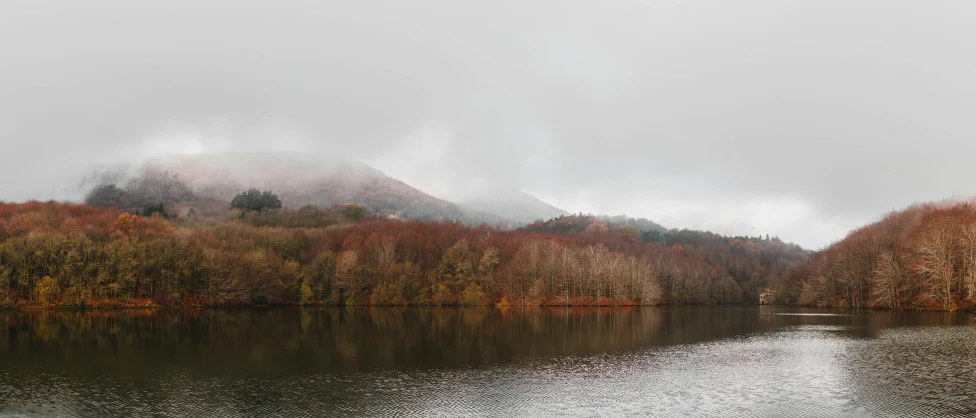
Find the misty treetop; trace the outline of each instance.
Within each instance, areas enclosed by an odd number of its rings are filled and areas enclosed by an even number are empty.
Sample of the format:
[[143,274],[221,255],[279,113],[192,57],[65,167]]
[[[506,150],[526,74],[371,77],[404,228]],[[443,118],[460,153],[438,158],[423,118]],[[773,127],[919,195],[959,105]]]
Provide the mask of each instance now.
[[256,188],[252,188],[239,194],[232,199],[230,208],[239,209],[245,212],[250,211],[263,211],[271,209],[278,209],[282,208],[282,204],[278,196],[269,191],[260,191]]
[[[507,220],[493,214],[462,207],[450,202],[438,199],[363,164],[352,167],[340,164],[341,169],[328,168],[332,162],[311,161],[291,155],[272,155],[260,156],[259,160],[227,158],[226,161],[218,156],[182,156],[174,160],[159,161],[146,165],[130,179],[121,180],[107,175],[86,196],[85,203],[93,206],[110,207],[114,206],[128,211],[135,211],[162,202],[169,213],[185,213],[192,207],[198,215],[216,217],[223,216],[234,198],[241,195],[241,185],[261,190],[273,190],[283,207],[299,208],[310,205],[322,208],[351,204],[363,208],[367,215],[377,215],[408,219],[436,221],[459,221],[472,225],[486,223],[499,226],[508,225]],[[251,177],[252,172],[274,172],[272,179]],[[256,210],[239,207],[243,212]]]
[[95,186],[86,196],[84,203],[95,206],[115,206],[125,210],[140,209],[153,205],[162,203],[169,205],[176,203],[198,200],[199,198],[193,189],[179,179],[178,175],[167,172],[147,170],[139,176],[127,181],[120,187],[114,182],[105,183]]
[[161,202],[154,205],[149,205],[145,207],[142,211],[138,211],[134,214],[147,217],[158,216],[166,218],[172,217],[167,212],[163,203]]

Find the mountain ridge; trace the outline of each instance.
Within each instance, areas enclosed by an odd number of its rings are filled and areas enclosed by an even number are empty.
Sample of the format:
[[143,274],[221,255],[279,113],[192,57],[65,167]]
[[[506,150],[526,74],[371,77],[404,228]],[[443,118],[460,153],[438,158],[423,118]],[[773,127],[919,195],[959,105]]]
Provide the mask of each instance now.
[[124,177],[116,173],[104,176],[86,197],[84,202],[98,206],[114,205],[124,209],[136,209],[163,201],[172,212],[184,212],[193,207],[196,212],[207,215],[218,215],[225,212],[231,199],[240,192],[250,188],[274,191],[286,207],[297,208],[310,205],[324,208],[344,204],[354,204],[364,207],[369,214],[397,218],[442,221],[459,221],[470,224],[509,225],[508,220],[494,214],[462,206],[430,195],[364,163],[329,154],[271,153],[237,153],[177,154],[158,156],[146,161],[138,170]]

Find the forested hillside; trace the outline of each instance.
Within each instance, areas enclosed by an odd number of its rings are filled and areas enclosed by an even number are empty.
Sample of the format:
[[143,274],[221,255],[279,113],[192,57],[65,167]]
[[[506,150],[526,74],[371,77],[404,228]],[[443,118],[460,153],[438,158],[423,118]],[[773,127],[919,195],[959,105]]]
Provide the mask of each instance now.
[[223,213],[226,209],[225,203],[212,197],[206,197],[199,194],[191,187],[179,179],[179,175],[148,170],[141,171],[137,176],[122,182],[101,182],[89,191],[85,199],[85,203],[92,206],[108,207],[113,206],[128,210],[137,210],[147,206],[162,203],[174,212],[185,211],[184,207],[197,207],[196,211],[201,212]]
[[503,217],[465,208],[429,195],[364,164],[334,156],[285,153],[227,153],[221,154],[169,155],[151,160],[124,179],[112,178],[99,180],[85,199],[86,204],[105,207],[116,206],[126,210],[137,209],[162,202],[171,213],[185,213],[192,207],[196,213],[206,216],[221,216],[232,198],[243,190],[253,187],[274,191],[280,198],[284,206],[296,208],[310,205],[324,208],[344,204],[355,204],[364,208],[370,215],[393,216],[405,219],[441,221],[459,221],[474,225],[480,224],[507,225]]
[[878,221],[851,232],[846,238],[813,255],[805,265],[796,272],[796,280],[803,282],[799,300],[802,304],[827,306],[878,307],[901,309],[921,308],[951,310],[971,308],[976,300],[976,205],[972,202],[953,202],[949,203],[914,205],[904,210],[890,213]]
[[25,306],[240,305],[314,303],[343,304],[409,304],[430,305],[473,304],[578,304],[739,303],[743,297],[740,288],[724,270],[716,268],[695,254],[655,242],[647,242],[635,233],[621,233],[563,236],[527,231],[507,231],[487,226],[473,227],[458,223],[391,220],[381,217],[361,218],[362,210],[354,206],[339,206],[326,210],[311,207],[230,214],[223,218],[137,216],[117,209],[51,202],[31,202],[20,204],[0,204],[0,304]]
[[555,218],[545,222],[537,222],[525,228],[526,231],[559,235],[587,242],[605,241],[612,250],[623,237],[665,247],[690,259],[700,260],[733,279],[735,286],[741,289],[745,302],[756,303],[760,292],[767,288],[779,292],[782,303],[794,301],[797,286],[791,275],[792,270],[798,268],[809,254],[799,246],[769,237],[729,237],[709,232],[685,230],[667,230],[657,224],[645,219],[583,215],[574,215]]

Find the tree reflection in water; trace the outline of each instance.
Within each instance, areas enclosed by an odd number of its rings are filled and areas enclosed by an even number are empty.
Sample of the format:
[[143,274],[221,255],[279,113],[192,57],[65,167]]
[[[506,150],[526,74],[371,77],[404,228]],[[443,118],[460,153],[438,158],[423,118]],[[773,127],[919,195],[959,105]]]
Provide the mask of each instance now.
[[[733,367],[730,376],[742,375],[748,363],[754,379],[771,379],[766,384],[788,398],[794,392],[780,390],[786,385],[799,385],[797,391],[807,390],[827,362],[852,372],[835,375],[860,397],[893,408],[907,408],[899,402],[911,394],[901,394],[884,382],[897,380],[909,391],[920,392],[911,383],[919,370],[939,369],[938,378],[950,381],[959,362],[976,359],[968,346],[950,341],[960,333],[945,325],[975,325],[976,319],[965,313],[830,310],[773,306],[663,306],[616,308],[415,308],[395,307],[84,311],[0,311],[0,411],[32,415],[175,414],[216,413],[254,415],[345,408],[354,413],[372,412],[379,401],[393,413],[418,402],[417,394],[461,391],[489,408],[503,399],[491,394],[503,390],[505,399],[519,399],[519,392],[544,388],[552,370],[562,379],[607,379],[606,384],[630,383],[635,393],[663,384],[660,379],[687,384],[718,396],[735,388],[721,381],[710,383],[680,371],[704,367],[702,372]],[[804,359],[812,374],[803,380],[793,375],[794,360],[780,354],[827,350]],[[941,393],[967,397],[971,388],[963,379],[950,388],[930,382]],[[929,361],[910,363],[924,352],[944,353]],[[451,404],[441,396],[430,398],[449,409]],[[577,392],[571,400],[583,403],[588,395]],[[511,412],[529,412],[512,403]],[[533,396],[557,396],[546,390]],[[655,390],[680,390],[666,385]],[[750,384],[733,378],[734,384]],[[669,397],[657,401],[677,401]]]

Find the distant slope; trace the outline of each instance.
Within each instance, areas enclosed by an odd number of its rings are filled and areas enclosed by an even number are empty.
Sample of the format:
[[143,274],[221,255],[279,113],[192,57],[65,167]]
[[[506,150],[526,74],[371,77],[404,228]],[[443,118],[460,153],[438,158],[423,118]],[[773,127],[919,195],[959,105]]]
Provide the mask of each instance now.
[[780,293],[780,301],[794,300],[795,283],[790,280],[792,273],[809,257],[809,252],[795,244],[783,242],[777,237],[767,237],[725,236],[705,231],[666,229],[651,221],[620,216],[569,215],[555,218],[544,222],[536,222],[521,229],[527,232],[542,233],[582,240],[586,242],[602,242],[610,249],[622,249],[640,242],[657,244],[674,249],[684,256],[699,259],[731,276],[743,292],[744,299],[748,302],[757,303],[758,294],[768,288]]
[[598,218],[612,227],[612,228],[619,229],[629,226],[635,228],[637,231],[642,233],[655,232],[663,233],[667,231],[665,227],[650,220],[643,218],[634,218],[623,215],[617,215],[613,216],[605,215],[598,216]]
[[407,219],[502,224],[504,220],[494,215],[462,208],[455,204],[428,195],[367,165],[335,156],[291,153],[224,153],[220,154],[169,155],[152,159],[133,177],[124,182],[106,182],[97,186],[87,198],[86,203],[104,206],[115,204],[125,209],[138,208],[151,203],[163,202],[174,211],[183,211],[192,206],[199,212],[212,214],[226,210],[231,199],[237,194],[251,187],[272,191],[278,195],[284,206],[296,208],[306,206],[328,207],[339,204],[355,204],[364,207],[368,213],[385,216],[391,215]]
[[558,208],[524,192],[517,190],[498,190],[490,192],[486,192],[483,196],[463,201],[459,203],[464,207],[483,212],[494,214],[521,224],[529,224],[537,220],[546,220],[568,214],[565,210]]

